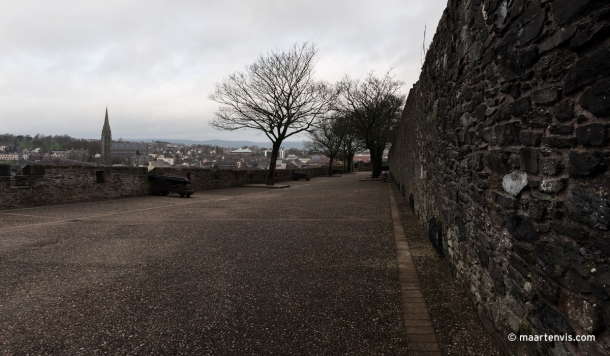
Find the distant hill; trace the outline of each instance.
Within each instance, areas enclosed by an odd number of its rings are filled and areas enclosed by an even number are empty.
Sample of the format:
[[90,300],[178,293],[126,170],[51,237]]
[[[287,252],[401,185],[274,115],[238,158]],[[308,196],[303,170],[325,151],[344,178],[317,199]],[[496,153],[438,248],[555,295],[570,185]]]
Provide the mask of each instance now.
[[[154,139],[151,141],[161,141],[173,143],[180,143],[188,145],[203,144],[218,146],[229,148],[239,148],[245,146],[257,146],[263,148],[271,148],[271,142],[236,141],[222,140],[205,140],[201,141],[193,140],[167,139]],[[292,148],[303,149],[303,142],[297,141],[286,141],[281,145],[286,149]],[[130,141],[140,141],[138,140],[127,140]]]

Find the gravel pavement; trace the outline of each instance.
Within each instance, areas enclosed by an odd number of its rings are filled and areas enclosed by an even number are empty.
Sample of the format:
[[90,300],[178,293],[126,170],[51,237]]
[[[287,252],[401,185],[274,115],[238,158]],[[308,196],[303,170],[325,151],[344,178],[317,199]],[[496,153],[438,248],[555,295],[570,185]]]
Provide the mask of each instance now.
[[405,355],[407,346],[400,297],[392,223],[386,185],[378,182],[358,182],[363,174],[290,182],[291,188],[278,190],[239,188],[196,193],[189,200],[176,197],[144,197],[0,211],[0,355],[320,355]]

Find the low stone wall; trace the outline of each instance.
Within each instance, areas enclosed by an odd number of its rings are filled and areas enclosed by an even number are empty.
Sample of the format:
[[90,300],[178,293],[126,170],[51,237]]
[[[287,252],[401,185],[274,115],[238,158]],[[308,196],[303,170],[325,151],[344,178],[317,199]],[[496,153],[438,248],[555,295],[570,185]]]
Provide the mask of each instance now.
[[[391,169],[403,194],[428,230],[433,244],[442,253],[470,295],[480,315],[497,334],[508,352],[520,355],[553,354],[581,354],[598,355],[610,353],[610,186],[608,135],[610,104],[610,3],[605,0],[479,1],[450,0],[437,29],[418,82],[409,93],[401,124],[396,134],[389,157]],[[509,333],[520,335],[595,335],[596,342],[508,342]]]
[[[124,167],[51,166],[39,165],[24,166],[22,175],[11,178],[9,165],[0,165],[0,209],[4,209],[71,202],[118,198],[129,196],[138,196],[150,194],[150,184],[148,180],[148,175],[153,174],[184,177],[190,179],[192,183],[189,187],[197,191],[234,187],[252,183],[265,183],[267,170],[218,170],[195,168],[157,168],[149,172],[146,168]],[[290,180],[292,176],[292,170],[278,170],[276,177],[277,182]],[[312,177],[326,175],[325,167],[298,171],[305,171]]]

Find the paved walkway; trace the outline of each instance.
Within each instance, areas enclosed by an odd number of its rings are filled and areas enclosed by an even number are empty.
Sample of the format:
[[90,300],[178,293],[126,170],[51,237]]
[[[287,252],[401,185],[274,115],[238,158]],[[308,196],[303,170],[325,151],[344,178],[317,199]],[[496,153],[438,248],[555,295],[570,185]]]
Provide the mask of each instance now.
[[288,189],[272,190],[241,188],[196,193],[190,200],[173,197],[147,197],[0,211],[0,354],[146,354],[275,355],[439,355],[406,241],[400,236],[402,228],[389,197],[388,183],[360,181],[362,174],[295,182]]

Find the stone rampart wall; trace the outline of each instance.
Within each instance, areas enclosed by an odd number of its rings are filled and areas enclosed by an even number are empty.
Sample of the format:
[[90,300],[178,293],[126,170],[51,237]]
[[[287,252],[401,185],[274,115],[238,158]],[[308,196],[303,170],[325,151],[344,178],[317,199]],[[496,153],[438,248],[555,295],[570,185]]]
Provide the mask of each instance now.
[[[9,165],[0,165],[0,209],[6,209],[42,205],[116,198],[130,196],[138,196],[150,194],[150,184],[147,177],[151,174],[185,177],[190,179],[192,183],[189,187],[197,191],[234,187],[250,183],[265,183],[267,170],[218,170],[195,168],[156,168],[148,173],[147,168],[119,167],[54,166],[34,165],[24,167],[21,175],[11,178]],[[278,170],[276,178],[278,182],[290,180],[292,176],[292,170]],[[298,171],[305,171],[312,177],[326,175],[326,168],[317,168]]]
[[[507,350],[515,354],[610,354],[610,151],[608,145],[610,102],[610,3],[606,0],[494,1],[450,0],[428,52],[419,81],[410,91],[401,122],[390,152],[390,167],[402,192],[423,224],[429,228],[431,240],[446,259],[471,297],[480,315],[497,334]],[[590,334],[596,336],[597,342],[508,342],[510,332],[519,335],[546,334]]]

